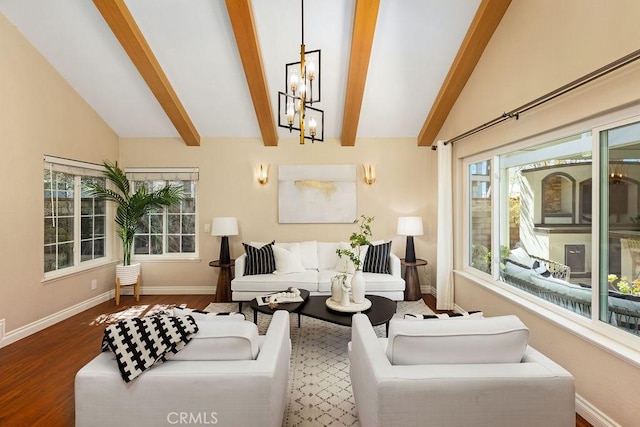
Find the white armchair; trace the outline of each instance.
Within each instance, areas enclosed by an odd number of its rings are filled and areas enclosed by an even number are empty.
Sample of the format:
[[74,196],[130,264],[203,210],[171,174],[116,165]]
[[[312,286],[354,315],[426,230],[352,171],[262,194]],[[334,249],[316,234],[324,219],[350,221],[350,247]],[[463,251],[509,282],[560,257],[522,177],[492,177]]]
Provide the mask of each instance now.
[[[434,427],[464,426],[575,426],[575,395],[573,378],[570,373],[528,345],[528,329],[525,336],[515,316],[469,320],[430,320],[418,321],[395,319],[391,321],[388,339],[378,338],[367,317],[357,313],[353,318],[352,335],[349,352],[351,381],[360,424],[364,427],[379,426],[411,426],[427,424]],[[491,351],[503,346],[506,350],[497,354],[499,363],[491,363]],[[522,355],[515,364],[508,359],[516,356],[519,347]],[[478,356],[482,363],[472,363],[471,358]],[[389,357],[397,361],[393,365]]]
[[[75,380],[76,426],[156,426],[181,424],[202,425],[253,425],[281,427],[286,404],[291,348],[289,322],[289,314],[285,311],[276,311],[265,335],[259,337],[255,334],[259,349],[257,357],[243,360],[205,360],[201,357],[203,348],[215,349],[234,340],[231,344],[240,347],[247,336],[236,339],[232,336],[213,333],[208,337],[224,340],[213,343],[199,342],[200,351],[191,351],[191,360],[171,360],[150,369],[130,383],[124,383],[112,353],[101,353],[78,372]],[[229,323],[236,329],[239,322],[229,321],[212,324],[200,329],[213,331]],[[177,356],[194,343],[194,338]],[[256,346],[255,342],[244,345]],[[254,324],[246,321],[247,326]]]

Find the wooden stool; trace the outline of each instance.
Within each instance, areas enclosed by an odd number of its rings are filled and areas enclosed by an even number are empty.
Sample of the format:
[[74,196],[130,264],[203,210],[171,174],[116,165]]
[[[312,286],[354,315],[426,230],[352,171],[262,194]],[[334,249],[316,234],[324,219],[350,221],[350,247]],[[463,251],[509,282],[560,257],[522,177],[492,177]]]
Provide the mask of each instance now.
[[140,293],[139,289],[140,287],[140,275],[138,275],[137,278],[136,282],[131,284],[123,285],[120,284],[120,278],[116,276],[115,287],[115,297],[116,305],[119,305],[120,297],[120,293],[121,287],[134,285],[134,294],[136,301],[139,301],[139,297]]

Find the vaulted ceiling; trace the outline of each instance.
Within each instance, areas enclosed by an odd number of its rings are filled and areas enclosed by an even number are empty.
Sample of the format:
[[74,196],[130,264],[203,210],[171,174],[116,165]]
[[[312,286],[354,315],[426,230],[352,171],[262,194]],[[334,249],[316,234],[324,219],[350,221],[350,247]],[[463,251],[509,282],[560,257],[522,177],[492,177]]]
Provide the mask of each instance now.
[[[299,60],[301,36],[301,0],[293,0],[37,0],[0,0],[0,10],[95,110],[120,137],[181,137],[187,145],[199,145],[202,137],[260,137],[266,145],[277,145],[280,137],[289,137],[289,130],[277,127],[277,93],[284,90],[284,64]],[[325,138],[340,138],[342,145],[354,145],[357,137],[415,137],[419,145],[431,145],[511,0],[306,0],[304,4],[304,33],[307,50],[322,49],[322,100],[317,106],[325,111]]]

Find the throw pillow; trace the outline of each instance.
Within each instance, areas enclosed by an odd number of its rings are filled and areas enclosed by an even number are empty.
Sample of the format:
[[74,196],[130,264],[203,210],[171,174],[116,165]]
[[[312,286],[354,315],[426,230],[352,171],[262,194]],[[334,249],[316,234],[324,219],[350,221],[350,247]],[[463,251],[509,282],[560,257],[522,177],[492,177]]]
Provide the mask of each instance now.
[[216,360],[221,361],[244,360],[255,360],[259,353],[260,339],[257,326],[253,322],[243,321],[213,322],[198,322],[199,331],[183,349],[172,357],[172,360],[192,360],[207,361]]
[[272,274],[276,268],[273,250],[274,241],[259,248],[243,243],[244,248],[247,255],[244,274],[245,275]]
[[386,354],[392,365],[447,364],[520,363],[528,343],[529,329],[514,315],[503,316],[465,320],[417,321],[394,319],[390,320]]
[[363,272],[379,273],[386,274],[391,274],[390,269],[391,240],[386,243],[375,245],[369,245],[363,265]]
[[509,258],[517,263],[529,268],[533,267],[533,259],[529,255],[525,249],[521,247],[519,247],[512,250],[509,255]]
[[297,243],[291,243],[288,250],[282,247],[276,246],[272,247],[275,260],[276,270],[272,273],[277,274],[287,274],[300,272],[304,272],[305,268],[302,262],[300,251],[300,245]]
[[540,262],[536,260],[533,264],[532,269],[537,273],[544,277],[549,277],[551,274],[546,267],[546,266],[540,264]]

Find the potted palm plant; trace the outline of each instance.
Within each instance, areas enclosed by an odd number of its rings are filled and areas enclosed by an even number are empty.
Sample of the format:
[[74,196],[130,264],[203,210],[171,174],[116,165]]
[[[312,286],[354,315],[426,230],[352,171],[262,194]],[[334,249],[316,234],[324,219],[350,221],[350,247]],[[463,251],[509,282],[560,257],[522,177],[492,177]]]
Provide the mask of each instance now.
[[116,203],[117,207],[115,222],[118,228],[117,232],[123,243],[123,263],[116,266],[116,275],[119,285],[128,285],[137,283],[140,271],[140,263],[131,264],[131,257],[134,238],[143,217],[153,209],[178,203],[183,199],[183,188],[179,186],[168,185],[159,190],[151,192],[144,186],[138,187],[135,192],[131,193],[131,185],[124,172],[118,165],[117,161],[113,163],[104,160],[103,164],[105,168],[104,175],[114,188],[110,188],[96,183],[87,183],[89,195]]

